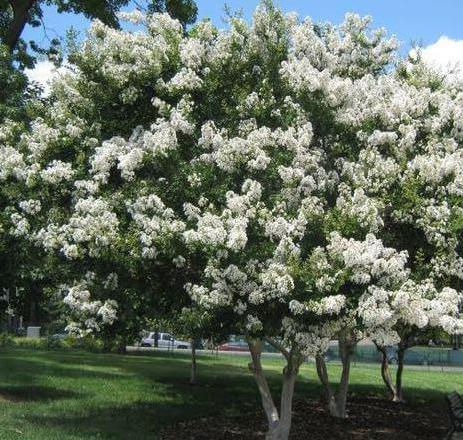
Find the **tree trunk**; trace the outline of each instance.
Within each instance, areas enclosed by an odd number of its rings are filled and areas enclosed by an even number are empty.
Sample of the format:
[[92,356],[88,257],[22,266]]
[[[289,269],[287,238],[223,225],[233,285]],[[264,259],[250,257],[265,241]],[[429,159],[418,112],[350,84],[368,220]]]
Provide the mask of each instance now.
[[192,385],[196,385],[197,383],[197,372],[196,351],[196,347],[195,340],[192,341],[191,360],[191,367],[190,384]]
[[382,358],[381,367],[381,375],[384,382],[389,393],[390,399],[394,402],[404,402],[403,396],[402,385],[402,377],[404,365],[404,360],[405,350],[407,349],[407,345],[403,343],[399,343],[397,355],[397,362],[398,362],[395,380],[394,382],[390,368],[389,360],[388,360],[386,347],[381,347],[376,344],[377,348],[381,354]]
[[316,355],[316,361],[317,373],[322,384],[329,410],[331,416],[343,419],[347,417],[346,407],[347,403],[347,397],[349,382],[351,360],[356,342],[352,334],[340,334],[339,341],[339,346],[342,364],[342,372],[339,387],[337,393],[334,392],[330,384],[326,364],[322,355]]
[[103,338],[103,351],[105,352],[109,352],[111,350],[111,346],[110,339],[108,335],[104,335]]
[[402,386],[402,377],[404,365],[404,358],[406,346],[399,344],[398,352],[397,354],[398,360],[398,364],[396,374],[395,394],[393,398],[393,402],[404,402]]
[[329,382],[329,378],[325,361],[322,354],[317,354],[315,359],[316,363],[317,373],[322,385],[325,394],[325,398],[331,415],[334,415],[336,412],[336,397],[332,388]]
[[387,351],[386,347],[382,347],[375,343],[376,347],[381,354],[381,376],[388,392],[389,393],[389,397],[393,402],[397,402],[397,392],[394,381],[393,382],[391,371],[389,367],[389,360],[387,357]]
[[397,401],[397,393],[396,389],[389,366],[389,361],[387,356],[387,352],[386,348],[376,345],[378,350],[381,354],[382,359],[381,364],[381,375],[389,394],[390,399],[393,401]]
[[126,350],[127,344],[127,337],[123,336],[119,342],[118,345],[117,350],[118,354],[125,355],[127,352],[127,348]]
[[277,440],[285,440],[289,438],[292,419],[292,408],[294,389],[298,371],[298,367],[296,367],[290,363],[284,368],[283,375],[283,384],[280,407],[280,418],[278,426],[268,439]]
[[40,325],[40,314],[39,305],[41,301],[42,295],[42,289],[40,284],[34,283],[30,288],[28,296],[29,304],[29,313],[28,326],[36,326]]
[[269,429],[278,425],[279,418],[278,411],[275,405],[267,382],[262,370],[261,359],[262,341],[249,342],[249,346],[251,354],[252,362],[248,365],[253,374],[261,396],[263,408],[268,421]]
[[262,341],[254,341],[248,341],[251,354],[252,361],[249,365],[250,370],[252,371],[258,387],[261,396],[263,408],[268,422],[268,430],[266,434],[266,440],[288,440],[290,431],[292,418],[292,403],[295,383],[302,358],[292,353],[286,353],[287,364],[283,371],[283,382],[279,414],[273,399],[266,379],[262,369],[261,360]]
[[356,343],[355,338],[351,335],[342,335],[339,340],[339,345],[342,363],[342,372],[340,386],[336,398],[336,417],[343,418],[347,418],[346,410],[348,387],[349,387],[350,369]]
[[13,17],[12,21],[9,26],[7,32],[5,39],[5,44],[9,47],[10,53],[14,51],[26,24],[28,19],[28,15],[36,0],[10,0],[9,2],[13,10]]
[[37,301],[35,297],[35,295],[31,295],[29,307],[29,325],[30,325],[34,326],[38,324],[37,313]]

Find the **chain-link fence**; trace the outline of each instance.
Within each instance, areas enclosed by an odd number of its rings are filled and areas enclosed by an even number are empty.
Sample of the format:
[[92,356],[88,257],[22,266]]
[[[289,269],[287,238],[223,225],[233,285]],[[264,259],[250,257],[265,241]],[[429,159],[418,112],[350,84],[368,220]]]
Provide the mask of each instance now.
[[[450,366],[463,367],[463,349],[455,350],[450,347],[436,347],[417,346],[408,349],[405,354],[404,362],[409,365]],[[374,363],[381,362],[381,356],[375,345],[358,345],[355,350],[354,358],[354,362]],[[333,344],[329,348],[326,354],[327,361],[336,361],[340,360],[338,346]],[[397,349],[394,347],[390,347],[387,352],[390,363],[393,364],[397,363]]]

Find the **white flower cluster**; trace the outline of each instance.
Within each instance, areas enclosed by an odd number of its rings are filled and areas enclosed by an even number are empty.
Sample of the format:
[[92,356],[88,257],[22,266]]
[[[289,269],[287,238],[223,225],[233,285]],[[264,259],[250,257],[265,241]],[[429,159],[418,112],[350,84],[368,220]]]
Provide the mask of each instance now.
[[84,336],[93,332],[98,332],[101,328],[101,326],[113,324],[117,317],[117,303],[113,300],[107,300],[103,302],[97,300],[95,301],[91,299],[91,294],[86,283],[84,282],[67,288],[67,294],[64,299],[64,303],[70,308],[74,321],[68,325],[67,330],[80,336]]
[[382,208],[381,204],[374,199],[367,196],[362,188],[356,188],[352,195],[347,186],[342,184],[339,188],[339,195],[336,204],[342,215],[354,219],[359,222],[360,225],[368,231],[375,233],[379,231],[383,225],[383,221],[380,212]]
[[196,229],[192,229],[185,231],[184,236],[186,243],[191,244],[195,243],[210,246],[223,246],[229,250],[238,251],[246,246],[247,240],[247,228],[250,220],[256,216],[256,205],[260,200],[262,191],[260,183],[249,179],[243,183],[241,190],[243,195],[239,195],[231,191],[227,192],[226,197],[226,205],[220,215],[205,211],[202,215],[200,209],[189,205],[185,205],[184,209],[187,215],[192,219],[196,221]]
[[40,172],[40,177],[46,182],[50,184],[57,184],[63,181],[70,181],[74,174],[71,163],[67,163],[57,160],[53,160],[45,169]]
[[385,157],[375,148],[366,148],[360,152],[357,162],[345,160],[340,161],[341,165],[341,175],[346,178],[353,187],[357,189],[362,189],[364,197],[366,194],[385,195],[392,185],[397,182],[400,176],[400,166],[393,157]]
[[375,286],[370,287],[361,299],[359,304],[358,313],[371,335],[382,345],[390,345],[398,339],[397,326],[408,326],[420,329],[428,326],[441,328],[450,334],[463,333],[463,320],[459,313],[459,309],[463,301],[463,295],[451,288],[445,288],[438,292],[431,280],[418,283],[408,280],[395,290],[390,290]]
[[171,208],[167,208],[160,198],[154,194],[140,197],[134,201],[126,203],[127,208],[133,219],[139,235],[142,248],[141,253],[143,257],[150,258],[155,258],[158,252],[157,246],[166,245],[169,239],[180,235],[185,229],[185,223],[177,219],[174,212]]
[[365,285],[372,283],[382,286],[387,285],[392,285],[402,282],[408,277],[409,271],[406,267],[408,253],[405,251],[398,252],[392,248],[385,247],[381,240],[377,239],[373,234],[367,234],[364,241],[359,241],[343,238],[340,234],[333,232],[330,237],[330,241],[327,247],[328,254],[333,258],[342,261],[344,268],[348,270],[350,280],[356,284]]
[[334,315],[336,316],[340,314],[342,310],[346,305],[346,299],[345,295],[332,295],[324,297],[318,302],[309,303],[307,308],[312,311],[319,315]]
[[155,156],[166,156],[169,151],[177,148],[177,141],[176,130],[171,122],[159,119],[156,123],[152,125],[150,130],[144,130],[140,127],[136,128],[128,141],[119,137],[112,138],[111,140],[103,142],[101,147],[96,148],[94,156],[91,159],[91,169],[93,174],[93,178],[98,182],[107,183],[112,169],[117,163],[117,169],[120,170],[122,178],[128,180],[132,180],[135,175],[135,171],[141,167],[145,156],[149,153]]
[[118,232],[119,222],[116,215],[112,210],[108,202],[100,198],[90,197],[86,199],[79,199],[75,204],[73,213],[66,224],[60,226],[50,223],[47,227],[40,230],[35,234],[34,239],[43,245],[46,249],[60,249],[67,258],[74,259],[79,257],[86,253],[91,256],[95,257],[99,255],[103,250],[116,242],[118,238]]
[[18,179],[24,178],[26,173],[26,164],[22,154],[14,148],[9,146],[0,146],[0,180],[3,181],[12,176]]
[[[148,34],[138,32],[132,33],[114,29],[97,20],[93,24],[89,31],[89,37],[84,46],[83,50],[86,55],[96,60],[96,65],[100,66],[100,73],[108,82],[116,84],[121,87],[131,84],[134,78],[139,79],[160,76],[161,72],[169,63],[170,58],[178,52],[178,45],[182,35],[182,29],[179,22],[171,19],[167,14],[155,14],[147,20]],[[140,16],[135,19],[140,20]]]
[[29,200],[21,201],[19,204],[20,209],[26,213],[31,215],[39,213],[41,210],[41,204],[40,200],[34,200],[33,199]]
[[10,231],[13,236],[20,237],[27,237],[30,232],[30,223],[25,217],[18,213],[14,213],[10,215],[11,224],[12,222],[12,227]]
[[333,337],[339,330],[340,328],[339,322],[335,321],[329,321],[319,325],[302,325],[293,319],[288,317],[282,321],[283,331],[283,340],[286,346],[297,347],[300,352],[305,356],[315,356],[326,352]]

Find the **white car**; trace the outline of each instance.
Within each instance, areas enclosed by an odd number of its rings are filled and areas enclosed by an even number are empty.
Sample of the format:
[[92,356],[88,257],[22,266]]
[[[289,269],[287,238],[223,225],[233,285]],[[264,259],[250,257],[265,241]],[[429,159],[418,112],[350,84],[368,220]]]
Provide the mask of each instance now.
[[[160,332],[158,335],[158,347],[161,348],[191,349],[191,344],[188,342],[175,339],[172,335],[168,333],[164,333]],[[142,347],[155,347],[156,332],[149,332],[148,336],[142,339],[141,344]]]

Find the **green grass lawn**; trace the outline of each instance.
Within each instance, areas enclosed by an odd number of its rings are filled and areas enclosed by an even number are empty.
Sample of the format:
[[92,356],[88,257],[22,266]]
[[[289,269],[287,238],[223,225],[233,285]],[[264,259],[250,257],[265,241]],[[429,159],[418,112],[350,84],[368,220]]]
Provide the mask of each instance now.
[[[201,386],[193,387],[188,384],[189,357],[181,354],[158,353],[147,355],[130,355],[94,354],[72,351],[40,351],[14,348],[0,350],[0,439],[55,440],[88,439],[154,439],[158,430],[173,422],[218,414],[236,415],[247,408],[259,406],[259,400],[253,380],[247,368],[247,358],[219,355],[204,356],[199,359],[199,370]],[[443,408],[443,395],[463,384],[461,372],[413,371],[408,369],[404,376],[407,398]],[[351,393],[356,394],[385,395],[377,365],[357,365],[353,366]],[[301,371],[296,393],[300,397],[318,397],[321,392],[313,366],[305,364]],[[277,392],[282,364],[280,359],[263,359],[272,386]],[[339,365],[329,365],[333,381],[338,378],[340,371]]]

